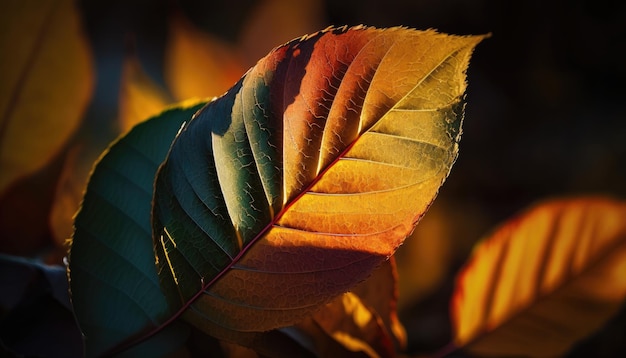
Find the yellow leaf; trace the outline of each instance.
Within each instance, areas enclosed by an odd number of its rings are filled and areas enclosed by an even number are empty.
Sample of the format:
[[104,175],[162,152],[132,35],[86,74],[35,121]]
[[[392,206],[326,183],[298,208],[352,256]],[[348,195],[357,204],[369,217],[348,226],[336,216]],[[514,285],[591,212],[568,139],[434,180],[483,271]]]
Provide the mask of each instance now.
[[181,100],[196,97],[211,97],[221,95],[237,81],[244,74],[244,69],[232,46],[207,33],[200,30],[180,14],[176,14],[170,19],[169,34],[166,47],[165,68],[165,78],[169,88],[176,99]]
[[162,112],[168,104],[173,103],[173,101],[164,89],[157,84],[144,72],[138,59],[134,54],[126,58],[123,67],[120,94],[120,108],[119,121],[122,132],[128,132],[133,126],[146,119]]
[[[456,259],[466,257],[478,237],[488,229],[491,224],[479,204],[466,200],[457,200],[453,202],[446,197],[439,196],[433,203],[412,234],[398,250],[394,256],[396,258],[399,280],[399,291],[398,310],[402,311],[411,307],[439,288],[452,272],[453,264]],[[420,316],[413,319],[419,320]]]
[[458,278],[451,310],[456,344],[474,354],[489,356],[555,356],[565,353],[574,342],[594,331],[618,310],[626,297],[626,203],[604,198],[578,198],[543,203],[507,223],[476,247],[472,257]]
[[91,95],[93,82],[92,61],[86,40],[81,29],[78,12],[72,0],[24,1],[13,0],[2,2],[0,6],[0,54],[0,119],[0,192],[4,191],[11,182],[40,168],[52,159],[76,130]]

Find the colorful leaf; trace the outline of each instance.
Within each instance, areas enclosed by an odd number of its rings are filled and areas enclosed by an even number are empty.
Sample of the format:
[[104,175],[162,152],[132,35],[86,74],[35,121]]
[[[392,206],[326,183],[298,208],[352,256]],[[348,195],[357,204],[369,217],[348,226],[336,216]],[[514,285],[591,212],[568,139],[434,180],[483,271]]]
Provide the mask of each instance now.
[[42,167],[56,155],[77,128],[90,98],[93,82],[92,60],[85,37],[82,32],[78,13],[73,0],[60,0],[32,1],[3,1],[0,6],[0,50],[2,54],[0,62],[0,155],[0,192],[4,191],[11,182]]
[[[103,155],[92,174],[80,209],[75,220],[75,229],[70,253],[69,276],[73,307],[85,340],[87,356],[99,356],[131,337],[144,333],[168,318],[172,313],[160,288],[153,256],[150,212],[154,177],[160,164],[166,156],[168,147],[180,128],[204,103],[198,103],[182,108],[170,109],[159,116],[138,125],[125,136],[116,141]],[[162,331],[152,339],[126,353],[130,356],[160,356],[174,351],[184,341],[186,333],[185,327],[175,324]]]
[[620,308],[626,297],[626,203],[604,198],[558,199],[538,205],[516,218],[512,219],[476,247],[472,257],[458,277],[451,309],[455,334],[455,345],[482,356],[556,356],[564,354],[573,343],[595,330]]
[[240,342],[254,333],[291,325],[368,277],[372,270],[386,260],[411,232],[445,179],[457,155],[461,126],[466,68],[471,52],[482,37],[462,37],[403,28],[381,29],[360,27],[352,28],[333,28],[293,41],[272,51],[223,96],[209,104],[181,131],[159,171],[155,186],[153,229],[159,275],[170,305],[186,320],[215,337]]

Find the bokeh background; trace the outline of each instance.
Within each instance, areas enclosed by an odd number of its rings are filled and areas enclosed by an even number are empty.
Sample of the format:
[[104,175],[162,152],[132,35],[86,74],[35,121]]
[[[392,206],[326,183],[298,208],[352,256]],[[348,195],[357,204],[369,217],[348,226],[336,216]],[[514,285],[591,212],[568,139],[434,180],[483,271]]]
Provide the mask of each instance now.
[[[78,0],[84,27],[94,54],[97,83],[80,130],[72,142],[89,142],[89,153],[84,157],[94,159],[120,131],[118,122],[120,83],[125,58],[133,51],[147,75],[167,91],[168,83],[165,73],[166,47],[173,15],[181,16],[225,45],[233,53],[216,55],[230,71],[244,71],[276,45],[300,35],[334,25],[408,26],[420,29],[433,28],[450,34],[493,34],[476,49],[468,71],[467,105],[459,158],[433,206],[410,239],[398,252],[401,318],[409,334],[409,352],[422,352],[435,349],[449,340],[447,308],[455,273],[470,253],[473,244],[507,218],[533,203],[551,197],[596,194],[626,198],[626,2],[617,0],[527,1],[471,0],[354,0],[332,1],[235,0],[221,1],[195,0]],[[63,157],[71,150],[69,143],[67,149],[45,168],[19,182],[0,198],[0,252],[24,256],[45,256],[50,262],[59,262],[63,253],[47,256],[55,244],[49,218],[57,184],[63,170]],[[573,350],[569,356],[611,356],[626,351],[626,316],[623,311],[605,329]]]

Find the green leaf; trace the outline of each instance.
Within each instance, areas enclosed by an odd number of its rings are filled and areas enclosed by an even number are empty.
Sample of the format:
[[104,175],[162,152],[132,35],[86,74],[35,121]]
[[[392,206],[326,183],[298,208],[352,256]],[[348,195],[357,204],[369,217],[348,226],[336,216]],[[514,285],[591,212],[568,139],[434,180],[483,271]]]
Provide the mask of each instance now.
[[[151,221],[150,216],[154,177],[160,164],[166,156],[169,146],[181,127],[204,103],[195,104],[167,110],[160,115],[138,125],[110,146],[98,162],[92,174],[80,209],[75,219],[75,229],[70,252],[69,275],[73,307],[78,321],[85,338],[86,356],[98,356],[123,343],[152,331],[173,314],[159,286],[152,246]],[[186,338],[187,328],[179,323],[167,327],[145,342],[126,352],[124,356],[160,356],[175,351]]]

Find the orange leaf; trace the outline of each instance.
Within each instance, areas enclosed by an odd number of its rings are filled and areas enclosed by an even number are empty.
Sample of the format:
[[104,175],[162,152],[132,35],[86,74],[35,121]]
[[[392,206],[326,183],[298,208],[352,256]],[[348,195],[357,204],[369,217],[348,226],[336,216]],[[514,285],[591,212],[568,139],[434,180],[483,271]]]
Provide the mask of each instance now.
[[0,3],[0,77],[0,160],[0,192],[4,191],[11,182],[42,167],[61,151],[63,146],[78,127],[90,97],[93,83],[92,62],[86,39],[83,35],[78,12],[72,0],[49,1],[32,1],[4,1]]
[[214,36],[199,29],[181,14],[177,13],[171,17],[169,27],[169,34],[166,47],[165,68],[165,79],[176,100],[185,100],[191,98],[209,98],[223,94],[230,87],[243,75],[245,68],[241,64],[232,45],[224,42]]
[[474,354],[497,356],[554,356],[562,354],[575,342],[595,330],[617,311],[626,297],[626,203],[604,198],[578,198],[551,201],[538,205],[507,223],[475,248],[473,255],[457,279],[455,294],[451,307],[456,345]]
[[173,101],[166,91],[153,81],[143,70],[137,57],[133,54],[126,57],[123,66],[120,93],[120,108],[119,121],[122,132],[126,132],[140,122],[160,113]]
[[[351,291],[339,297],[316,312],[307,320],[296,326],[308,333],[311,338],[315,343],[319,354],[333,345],[326,341],[331,338],[343,346],[348,352],[360,352],[370,357],[394,357],[398,351],[405,348],[406,336],[404,329],[396,316],[395,307],[397,299],[395,265],[393,257],[381,265],[368,279],[357,286]],[[315,325],[321,329],[322,333],[316,332]]]

